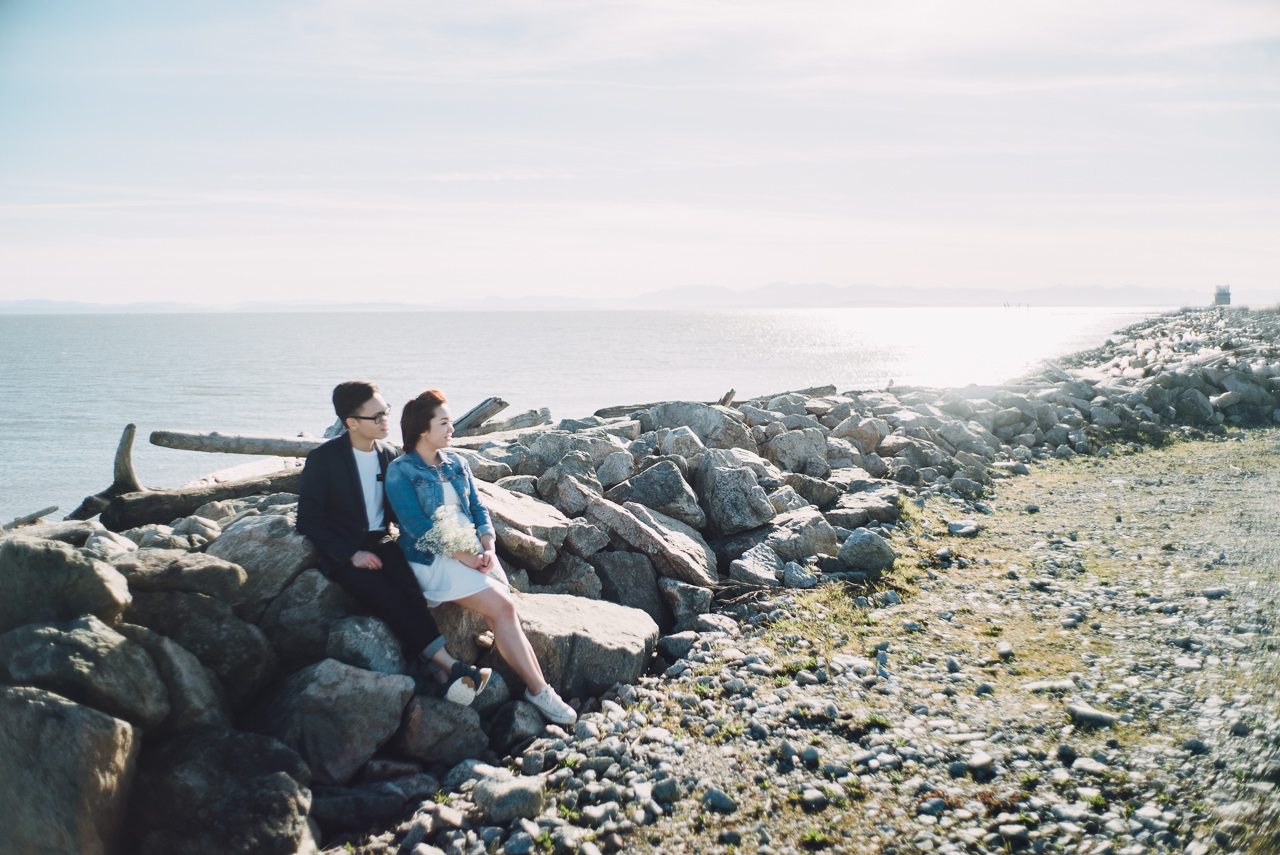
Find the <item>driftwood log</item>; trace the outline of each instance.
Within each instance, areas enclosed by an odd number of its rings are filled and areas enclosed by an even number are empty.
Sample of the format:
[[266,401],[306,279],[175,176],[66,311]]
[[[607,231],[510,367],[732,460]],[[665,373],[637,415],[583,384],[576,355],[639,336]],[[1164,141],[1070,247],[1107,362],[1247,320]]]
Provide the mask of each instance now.
[[66,517],[70,520],[87,520],[104,510],[112,499],[120,495],[145,492],[147,488],[141,485],[135,472],[132,460],[132,448],[137,426],[129,423],[124,429],[115,454],[112,484],[102,492],[85,498],[79,507]]
[[48,507],[27,515],[18,517],[6,524],[0,525],[0,531],[9,530],[38,522],[41,518],[57,511],[59,506],[55,505]]
[[497,397],[489,397],[453,421],[455,433],[465,434],[468,430],[479,427],[495,415],[508,407],[508,403]]
[[546,424],[550,421],[550,410],[546,407],[527,411],[499,421],[487,421],[479,426],[460,430],[455,427],[455,437],[466,437],[486,435],[498,432],[503,432],[539,426]]
[[168,524],[174,520],[191,515],[204,504],[254,495],[286,492],[297,493],[303,469],[299,467],[262,477],[222,483],[204,487],[169,490],[151,490],[114,496],[101,513],[100,520],[106,528],[118,532],[148,524]]
[[205,433],[190,431],[153,431],[150,436],[150,444],[170,448],[215,453],[225,453],[287,457],[305,457],[315,448],[327,441],[321,438],[238,434],[225,434],[217,432]]

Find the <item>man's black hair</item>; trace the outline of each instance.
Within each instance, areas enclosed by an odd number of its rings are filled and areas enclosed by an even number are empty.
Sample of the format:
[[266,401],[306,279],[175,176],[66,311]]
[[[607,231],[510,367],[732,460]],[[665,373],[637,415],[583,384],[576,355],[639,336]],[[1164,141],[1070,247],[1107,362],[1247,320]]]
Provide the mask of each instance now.
[[347,381],[340,384],[333,389],[332,400],[335,412],[339,419],[345,423],[346,419],[356,414],[363,405],[379,392],[378,386],[374,383],[367,381]]

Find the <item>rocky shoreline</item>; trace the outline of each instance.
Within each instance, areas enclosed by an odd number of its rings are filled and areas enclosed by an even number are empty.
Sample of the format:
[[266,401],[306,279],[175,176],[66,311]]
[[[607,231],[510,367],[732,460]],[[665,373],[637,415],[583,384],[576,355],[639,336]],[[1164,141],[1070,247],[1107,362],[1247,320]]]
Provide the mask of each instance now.
[[[446,604],[436,616],[459,657],[494,666],[499,676],[471,709],[448,704],[385,629],[314,569],[314,548],[293,529],[296,495],[278,494],[210,503],[191,516],[112,533],[96,522],[35,525],[0,534],[0,757],[0,804],[13,819],[0,832],[0,849],[91,852],[377,852],[692,851],[1070,851],[1083,853],[1231,849],[1264,824],[1256,799],[1211,800],[1216,778],[1262,798],[1280,777],[1264,762],[1238,764],[1199,734],[1172,741],[1166,721],[1196,722],[1267,748],[1275,714],[1268,695],[1210,701],[1185,688],[1189,676],[1229,663],[1235,680],[1254,650],[1270,649],[1265,623],[1239,619],[1240,585],[1168,580],[1195,593],[1181,600],[1149,591],[1106,541],[1128,536],[1141,556],[1160,532],[1115,533],[1133,500],[1082,537],[1097,499],[1056,511],[1029,484],[1099,467],[1152,466],[1145,458],[1280,421],[1280,321],[1271,313],[1190,308],[1137,324],[1090,351],[1002,388],[857,392],[817,389],[714,405],[682,401],[600,411],[596,417],[467,438],[456,443],[481,481],[528,632],[550,681],[585,714],[571,729],[548,726],[510,690],[514,676],[478,640],[483,622]],[[1231,557],[1190,552],[1216,574]],[[1064,512],[1042,539],[1014,542]]]

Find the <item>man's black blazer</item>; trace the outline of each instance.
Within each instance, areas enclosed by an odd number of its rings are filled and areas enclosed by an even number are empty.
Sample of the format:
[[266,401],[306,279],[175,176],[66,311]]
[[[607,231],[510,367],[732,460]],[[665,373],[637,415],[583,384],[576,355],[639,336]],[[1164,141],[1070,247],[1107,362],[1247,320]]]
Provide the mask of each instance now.
[[[368,521],[364,497],[350,439],[345,433],[316,448],[307,456],[301,478],[296,529],[312,540],[319,553],[319,569],[326,575],[343,564],[362,548],[368,529]],[[381,468],[380,480],[384,481],[388,465],[398,454],[387,442],[375,441]],[[383,513],[385,526],[396,521],[392,508],[386,500],[384,491]]]

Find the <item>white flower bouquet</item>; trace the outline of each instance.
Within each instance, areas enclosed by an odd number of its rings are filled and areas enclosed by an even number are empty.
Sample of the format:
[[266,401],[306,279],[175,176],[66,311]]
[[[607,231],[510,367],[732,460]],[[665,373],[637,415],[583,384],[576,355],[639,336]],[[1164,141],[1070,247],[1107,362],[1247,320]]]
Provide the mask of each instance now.
[[450,556],[457,552],[472,553],[481,553],[481,545],[474,525],[459,519],[458,515],[445,505],[441,505],[432,516],[433,527],[415,542],[416,549],[426,554]]

